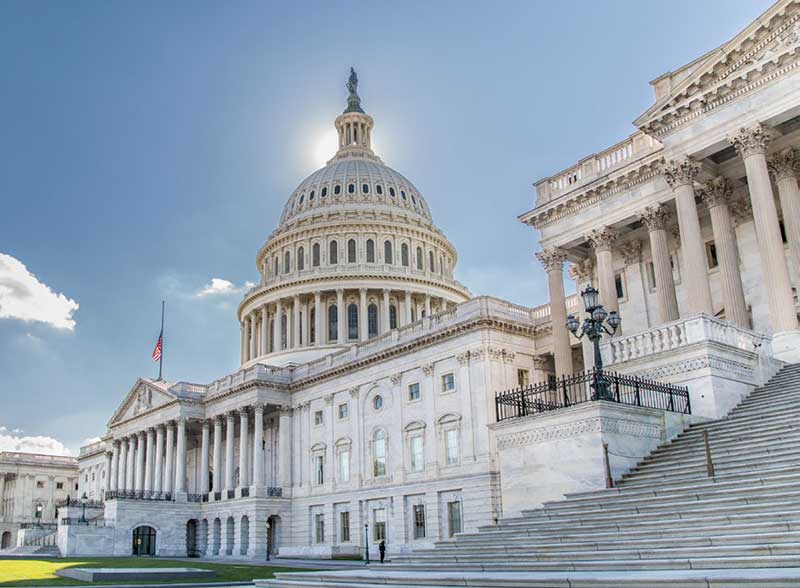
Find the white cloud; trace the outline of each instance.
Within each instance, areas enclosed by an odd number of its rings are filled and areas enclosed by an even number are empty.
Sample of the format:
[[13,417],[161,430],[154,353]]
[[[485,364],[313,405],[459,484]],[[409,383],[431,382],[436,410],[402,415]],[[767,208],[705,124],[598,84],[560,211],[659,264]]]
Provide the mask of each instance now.
[[60,293],[53,292],[50,287],[38,280],[26,267],[22,262],[9,255],[0,253],[0,318],[8,318],[31,322],[42,322],[59,329],[73,330],[76,324],[72,314],[80,307],[78,303]]
[[238,294],[242,294],[254,286],[254,283],[247,281],[240,287],[235,286],[235,284],[228,280],[220,278],[212,278],[208,284],[194,294],[197,297],[203,297]]
[[21,436],[22,431],[16,428],[11,430],[4,426],[0,426],[0,451],[25,452],[52,455],[69,456],[73,453],[58,440],[54,438],[46,436]]

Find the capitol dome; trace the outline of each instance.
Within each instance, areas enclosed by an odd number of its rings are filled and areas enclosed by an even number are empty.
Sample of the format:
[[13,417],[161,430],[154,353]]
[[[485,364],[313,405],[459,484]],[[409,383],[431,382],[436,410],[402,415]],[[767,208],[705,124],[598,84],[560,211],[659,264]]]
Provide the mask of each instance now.
[[457,258],[456,249],[433,223],[428,205],[416,187],[404,176],[386,165],[372,150],[371,139],[374,120],[363,111],[357,91],[358,79],[351,69],[347,109],[334,121],[339,137],[338,151],[326,165],[303,180],[287,201],[278,227],[270,234],[255,258],[261,277],[260,284],[247,293],[237,309],[242,327],[242,364],[283,365],[309,361],[358,342],[364,342],[470,299],[470,292],[452,277]]

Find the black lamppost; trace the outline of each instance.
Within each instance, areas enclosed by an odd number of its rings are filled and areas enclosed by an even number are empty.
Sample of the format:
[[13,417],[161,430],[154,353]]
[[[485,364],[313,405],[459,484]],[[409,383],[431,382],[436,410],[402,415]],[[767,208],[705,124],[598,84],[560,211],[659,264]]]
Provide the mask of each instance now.
[[[607,312],[599,302],[599,291],[589,284],[581,294],[586,314],[582,325],[574,315],[568,315],[565,327],[579,340],[585,336],[593,343],[594,351],[594,365],[598,378],[596,385],[595,395],[596,399],[608,399],[608,393],[606,383],[602,377],[603,364],[600,349],[600,340],[604,333],[610,336],[614,335],[621,323],[621,318],[616,311]],[[604,322],[608,324],[607,328]]]
[[365,565],[369,565],[370,561],[369,556],[369,538],[368,527],[369,527],[368,523],[365,523],[364,528],[365,526]]
[[82,514],[80,518],[79,523],[87,523],[87,520],[85,516],[86,506],[88,499],[86,494],[84,491],[84,493],[80,500],[82,507]]

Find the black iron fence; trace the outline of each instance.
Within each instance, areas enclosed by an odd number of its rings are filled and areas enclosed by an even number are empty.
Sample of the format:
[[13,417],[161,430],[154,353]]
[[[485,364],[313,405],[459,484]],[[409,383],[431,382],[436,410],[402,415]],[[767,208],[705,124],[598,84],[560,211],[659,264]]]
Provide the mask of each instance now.
[[173,496],[171,492],[140,491],[124,490],[105,491],[105,499],[108,500],[117,499],[161,501],[173,501]]
[[[56,507],[80,507],[85,504],[78,498],[72,498],[70,499],[61,500],[56,502]],[[91,500],[87,499],[85,503],[86,508],[100,508],[104,507],[104,503],[100,500]]]
[[542,413],[592,401],[601,400],[686,414],[691,414],[691,409],[688,388],[654,381],[631,375],[625,375],[607,371],[593,369],[589,371],[542,383],[496,393],[495,403],[497,421]]
[[82,520],[79,518],[69,517],[65,517],[61,519],[61,525],[65,525],[67,526],[71,525],[94,526],[105,526],[105,520],[101,518],[86,519]]

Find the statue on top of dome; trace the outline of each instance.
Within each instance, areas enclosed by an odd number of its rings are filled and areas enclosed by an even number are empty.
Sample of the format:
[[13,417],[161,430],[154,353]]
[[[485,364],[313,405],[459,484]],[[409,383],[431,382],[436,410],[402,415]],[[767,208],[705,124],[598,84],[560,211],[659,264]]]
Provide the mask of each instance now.
[[358,83],[358,77],[356,72],[352,66],[350,69],[350,75],[346,86],[349,92],[348,101],[348,106],[344,113],[352,112],[364,112],[360,105],[360,98],[357,93]]

